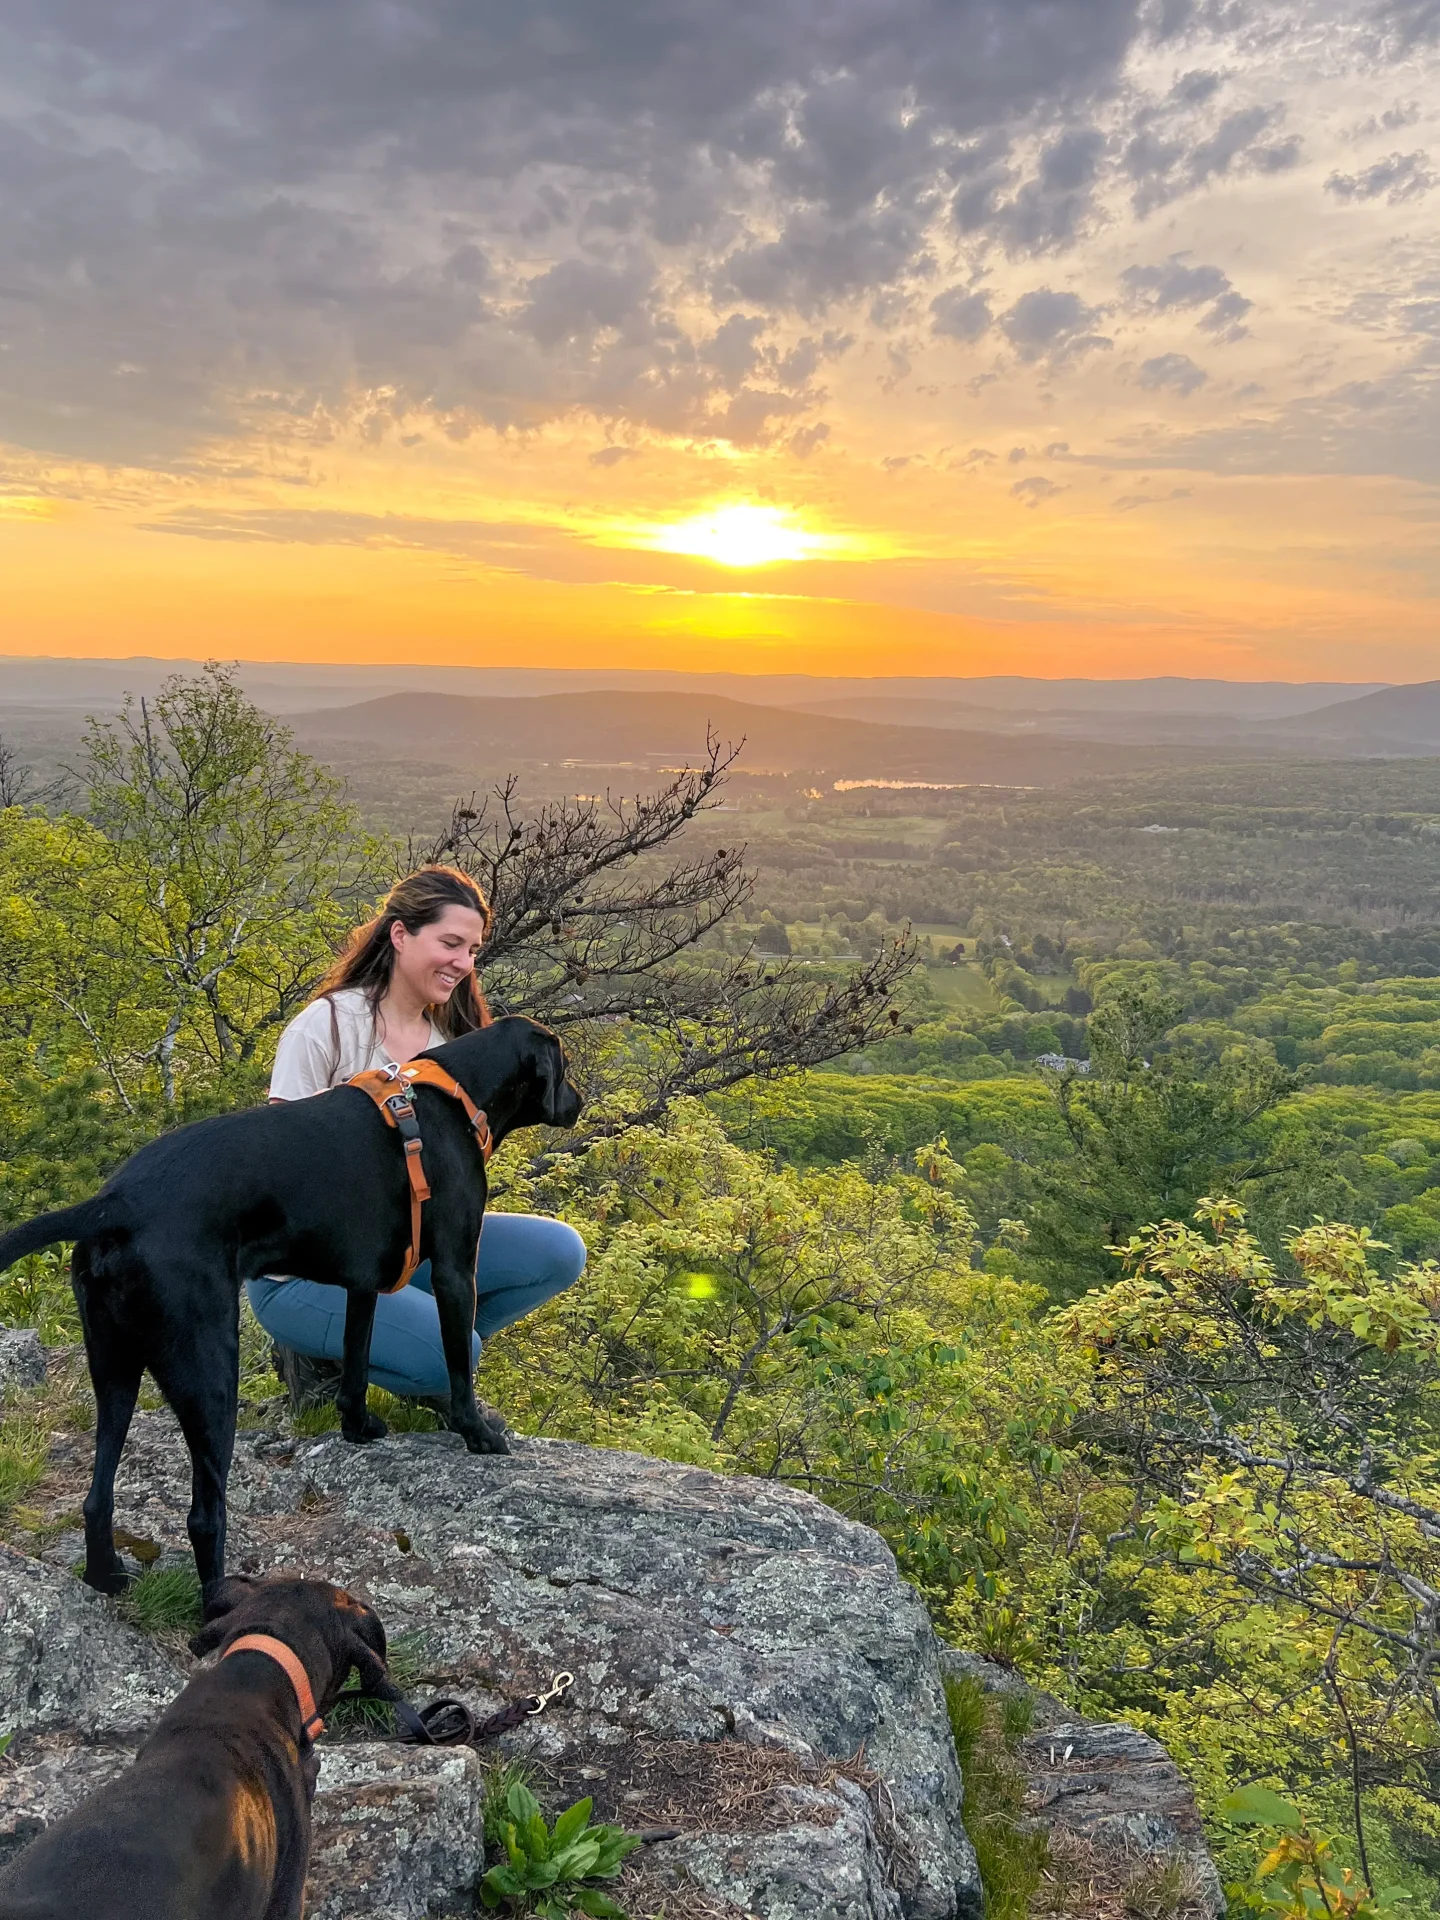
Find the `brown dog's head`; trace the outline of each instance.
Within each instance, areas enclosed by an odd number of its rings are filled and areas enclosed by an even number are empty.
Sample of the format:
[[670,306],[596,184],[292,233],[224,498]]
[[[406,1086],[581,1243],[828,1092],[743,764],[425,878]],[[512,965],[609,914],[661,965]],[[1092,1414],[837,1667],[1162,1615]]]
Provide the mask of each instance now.
[[191,1652],[203,1657],[247,1634],[268,1634],[282,1641],[298,1655],[307,1670],[320,1715],[329,1713],[352,1668],[358,1671],[363,1692],[391,1701],[401,1697],[386,1669],[387,1641],[384,1627],[372,1608],[345,1590],[324,1581],[285,1577],[254,1578],[235,1574],[219,1582],[207,1597],[205,1623],[190,1642]]

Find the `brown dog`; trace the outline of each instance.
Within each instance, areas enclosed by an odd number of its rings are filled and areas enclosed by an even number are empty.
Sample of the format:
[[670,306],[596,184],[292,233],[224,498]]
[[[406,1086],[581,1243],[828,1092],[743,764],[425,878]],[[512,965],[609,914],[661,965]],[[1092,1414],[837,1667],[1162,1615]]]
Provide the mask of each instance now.
[[311,1805],[318,1765],[311,1742],[354,1666],[366,1691],[388,1699],[397,1694],[385,1668],[386,1634],[375,1612],[347,1592],[320,1580],[231,1578],[220,1582],[207,1608],[207,1622],[190,1644],[197,1654],[222,1651],[216,1664],[195,1676],[157,1722],[130,1769],[36,1838],[0,1872],[0,1920],[300,1920],[311,1840]]

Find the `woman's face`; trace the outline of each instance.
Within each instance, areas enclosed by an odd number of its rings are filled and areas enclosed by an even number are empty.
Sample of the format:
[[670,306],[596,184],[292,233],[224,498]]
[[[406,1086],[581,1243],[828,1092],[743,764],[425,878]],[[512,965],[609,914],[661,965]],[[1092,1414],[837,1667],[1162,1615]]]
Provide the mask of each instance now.
[[473,971],[483,943],[485,928],[482,916],[473,909],[453,904],[445,909],[438,919],[410,932],[398,923],[392,926],[391,935],[396,954],[395,973],[424,1004],[439,1005],[446,1003],[463,977]]

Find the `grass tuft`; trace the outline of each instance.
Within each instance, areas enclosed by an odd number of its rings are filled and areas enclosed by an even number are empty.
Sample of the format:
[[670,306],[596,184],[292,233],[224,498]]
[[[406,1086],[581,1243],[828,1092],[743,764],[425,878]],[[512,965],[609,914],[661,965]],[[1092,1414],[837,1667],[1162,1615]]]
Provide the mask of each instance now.
[[[335,1735],[381,1736],[395,1733],[394,1705],[361,1694],[359,1676],[353,1673],[327,1718],[327,1731]],[[409,1694],[424,1673],[425,1635],[419,1631],[395,1635],[389,1642],[387,1664],[390,1676],[403,1693]]]
[[199,1629],[203,1617],[201,1585],[193,1565],[148,1568],[121,1596],[118,1603],[120,1611],[131,1624],[152,1635],[177,1631],[192,1633]]
[[[384,1419],[392,1432],[431,1432],[441,1430],[442,1424],[434,1410],[416,1401],[391,1395],[382,1389],[372,1387],[366,1396],[369,1410]],[[305,1408],[292,1416],[292,1430],[298,1437],[315,1437],[340,1429],[340,1416],[334,1400]]]
[[44,1475],[48,1457],[50,1428],[41,1395],[18,1398],[0,1414],[0,1519],[4,1519]]
[[964,1783],[963,1819],[976,1856],[984,1890],[987,1920],[1028,1920],[1034,1896],[1041,1886],[1049,1852],[1046,1836],[1025,1819],[1024,1809],[1027,1783],[1014,1751],[1029,1728],[1033,1708],[1025,1696],[992,1696],[971,1676],[947,1677],[944,1684],[947,1707]]
[[1198,1890],[1194,1873],[1183,1860],[1172,1858],[1143,1862],[1131,1875],[1124,1889],[1124,1912],[1138,1920],[1180,1920],[1180,1916],[1196,1910]]

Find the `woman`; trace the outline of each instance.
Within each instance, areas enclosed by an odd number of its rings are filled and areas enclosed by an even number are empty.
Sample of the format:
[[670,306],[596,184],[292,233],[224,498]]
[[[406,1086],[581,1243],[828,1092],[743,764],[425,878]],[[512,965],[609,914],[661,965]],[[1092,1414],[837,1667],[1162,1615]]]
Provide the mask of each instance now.
[[[356,930],[314,998],[285,1028],[278,1046],[269,1093],[273,1102],[309,1097],[373,1068],[403,1063],[491,1019],[475,977],[475,964],[490,927],[490,908],[470,877],[444,866],[426,866],[395,885],[377,918]],[[480,1240],[472,1366],[478,1363],[483,1339],[524,1316],[576,1281],[586,1262],[584,1242],[567,1224],[537,1215],[486,1213]],[[427,1259],[402,1291],[378,1298],[370,1349],[370,1381],[395,1394],[449,1403],[449,1384]],[[345,1289],[299,1278],[250,1281],[246,1293],[261,1324],[283,1352],[334,1363],[338,1379],[347,1297]],[[286,1366],[293,1393],[298,1370]],[[396,1181],[404,1177],[397,1154]]]

